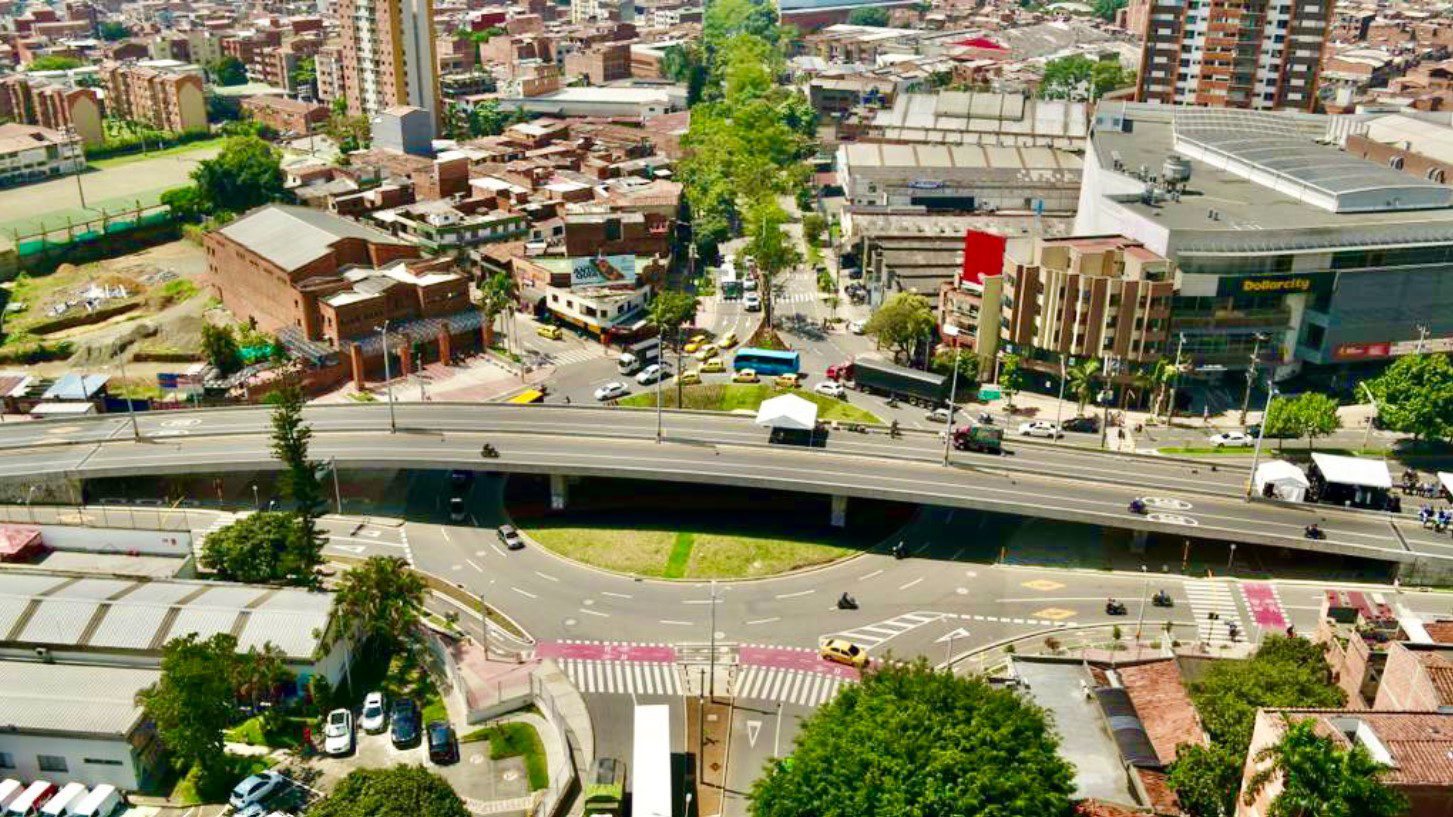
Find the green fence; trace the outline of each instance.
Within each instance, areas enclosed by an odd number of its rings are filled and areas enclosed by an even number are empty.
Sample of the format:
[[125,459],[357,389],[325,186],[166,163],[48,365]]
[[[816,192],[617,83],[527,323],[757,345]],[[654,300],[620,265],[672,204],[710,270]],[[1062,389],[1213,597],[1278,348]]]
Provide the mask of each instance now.
[[173,220],[169,208],[163,205],[157,205],[149,208],[132,209],[112,214],[105,213],[94,219],[48,230],[42,233],[15,236],[15,245],[19,256],[23,259],[34,255],[55,252],[65,252],[76,245],[92,243],[107,237],[127,233],[144,228],[171,224]]

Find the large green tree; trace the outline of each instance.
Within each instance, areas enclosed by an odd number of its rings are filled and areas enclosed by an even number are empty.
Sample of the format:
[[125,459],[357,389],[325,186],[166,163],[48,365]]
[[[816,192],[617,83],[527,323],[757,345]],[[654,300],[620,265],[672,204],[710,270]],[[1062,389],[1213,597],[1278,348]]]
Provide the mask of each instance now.
[[952,346],[944,345],[936,349],[932,363],[932,371],[947,375],[952,375],[957,361],[959,382],[958,383],[959,394],[964,394],[967,390],[972,389],[979,375],[979,358],[972,349],[966,348],[957,352]]
[[1453,364],[1447,354],[1436,353],[1400,357],[1380,376],[1366,383],[1377,401],[1380,421],[1386,428],[1422,439],[1447,440],[1453,437]]
[[684,351],[681,333],[681,328],[694,319],[698,308],[698,299],[696,295],[683,291],[667,290],[657,294],[650,306],[649,315],[650,322],[657,330],[663,344],[669,339],[676,350],[676,374],[677,406],[682,405],[682,385],[680,375],[682,371],[682,358]]
[[1006,399],[1006,407],[1012,414],[1013,408],[1013,396],[1022,390],[1027,378],[1022,362],[1022,358],[1018,354],[1009,353],[1002,356],[1000,364],[998,378],[998,384]]
[[1315,719],[1306,718],[1292,722],[1279,741],[1258,753],[1256,761],[1266,764],[1253,777],[1243,795],[1244,802],[1250,806],[1264,787],[1276,779],[1282,787],[1272,800],[1266,812],[1267,817],[1396,817],[1407,813],[1408,802],[1400,793],[1388,787],[1381,779],[1390,768],[1374,759],[1366,748],[1359,743],[1343,749],[1331,739],[1317,733]]
[[1336,400],[1328,395],[1315,392],[1304,392],[1296,397],[1293,404],[1294,414],[1300,435],[1307,437],[1309,449],[1313,447],[1316,438],[1329,436],[1342,426],[1337,411],[1338,405]]
[[312,430],[303,417],[304,398],[297,384],[289,383],[273,392],[269,399],[273,402],[271,446],[272,454],[285,466],[280,478],[280,485],[285,496],[292,501],[298,522],[297,531],[288,552],[285,575],[292,576],[299,582],[310,584],[317,581],[316,568],[321,562],[325,539],[318,529],[317,520],[324,508],[324,492],[320,476],[322,464],[312,460],[309,453]]
[[287,578],[293,561],[290,557],[297,546],[297,539],[301,534],[296,515],[284,512],[257,512],[205,535],[200,560],[201,565],[226,580],[255,583],[282,581]]
[[1095,60],[1081,54],[1051,60],[1045,64],[1039,88],[1039,97],[1047,99],[1099,99],[1109,92],[1130,85],[1135,79],[1133,72],[1125,70],[1117,60]]
[[803,259],[801,251],[783,226],[787,220],[787,214],[775,200],[769,197],[762,197],[755,204],[750,212],[747,252],[756,261],[766,325],[772,326],[774,306],[773,287],[778,275],[802,263]]
[[351,568],[340,578],[334,597],[335,620],[345,632],[356,629],[381,654],[389,654],[407,642],[423,607],[426,583],[400,557],[374,556]]
[[213,83],[219,86],[233,86],[245,84],[248,80],[245,64],[237,57],[228,55],[223,57],[209,66],[208,70],[211,75]]
[[399,765],[389,768],[356,769],[348,774],[328,796],[311,807],[307,813],[312,817],[469,817],[470,813],[460,798],[443,778],[419,765]]
[[926,342],[935,325],[935,318],[930,303],[925,297],[913,292],[897,292],[871,315],[865,327],[865,332],[875,336],[879,344],[888,347],[894,354],[895,359],[910,355],[918,346]]
[[240,370],[243,366],[243,358],[235,334],[230,326],[205,323],[202,328],[201,337],[203,352],[208,362],[224,376],[230,375]]
[[1225,817],[1235,812],[1236,786],[1250,743],[1258,708],[1338,708],[1345,703],[1345,693],[1333,683],[1321,646],[1300,638],[1268,636],[1251,659],[1213,662],[1202,678],[1188,686],[1210,742],[1209,749],[1182,747],[1170,770],[1168,783],[1176,791],[1185,811],[1192,817]]
[[934,671],[922,660],[912,664],[889,663],[865,673],[860,684],[850,686],[801,724],[789,763],[776,763],[754,786],[749,799],[752,817],[837,817],[841,815],[915,815],[922,817],[987,814],[996,817],[1058,817],[1069,814],[1074,787],[1072,767],[1057,752],[1057,742],[1044,712],[1010,691],[993,688],[981,679]]
[[192,178],[204,199],[212,209],[238,213],[282,198],[284,193],[284,178],[280,162],[280,152],[255,135],[227,138],[218,156],[201,161],[192,173]]
[[886,8],[879,6],[867,6],[854,9],[849,15],[847,22],[853,25],[876,27],[885,27],[889,25],[890,16]]
[[512,275],[505,271],[498,271],[486,278],[479,287],[479,306],[486,316],[485,333],[486,346],[493,346],[495,338],[496,324],[499,316],[507,311],[517,299],[517,285]]
[[136,700],[156,727],[158,735],[177,768],[183,770],[196,767],[203,780],[220,775],[224,764],[223,731],[233,718],[236,638],[226,633],[218,633],[205,640],[192,633],[168,642],[164,647],[159,680],[152,686],[139,692]]

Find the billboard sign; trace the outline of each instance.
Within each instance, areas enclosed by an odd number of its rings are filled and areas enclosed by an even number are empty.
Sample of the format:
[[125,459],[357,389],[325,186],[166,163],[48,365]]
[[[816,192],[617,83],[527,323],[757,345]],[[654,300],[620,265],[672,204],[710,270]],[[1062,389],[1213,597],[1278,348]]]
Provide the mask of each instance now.
[[1420,350],[1425,353],[1453,353],[1453,337],[1442,338],[1428,338],[1421,341],[1409,340],[1396,342],[1348,343],[1340,344],[1333,349],[1333,360],[1342,361],[1368,360],[1417,354]]
[[576,258],[571,259],[571,288],[615,286],[635,287],[637,278],[636,259],[634,255],[617,255]]
[[981,287],[986,277],[998,276],[1002,273],[1007,240],[1005,236],[977,230],[967,230],[964,239],[964,258],[960,278],[961,282]]
[[1319,292],[1327,290],[1332,282],[1332,276],[1323,274],[1294,274],[1288,275],[1253,276],[1249,277],[1221,277],[1217,283],[1217,296],[1222,297],[1245,295],[1268,295]]

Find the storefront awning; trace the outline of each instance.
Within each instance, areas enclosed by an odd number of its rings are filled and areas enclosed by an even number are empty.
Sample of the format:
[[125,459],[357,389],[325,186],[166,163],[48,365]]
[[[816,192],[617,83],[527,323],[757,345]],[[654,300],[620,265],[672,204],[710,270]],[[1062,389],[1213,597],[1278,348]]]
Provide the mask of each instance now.
[[1392,478],[1385,461],[1318,453],[1313,453],[1311,458],[1325,480],[1331,483],[1354,486],[1384,489],[1392,489]]

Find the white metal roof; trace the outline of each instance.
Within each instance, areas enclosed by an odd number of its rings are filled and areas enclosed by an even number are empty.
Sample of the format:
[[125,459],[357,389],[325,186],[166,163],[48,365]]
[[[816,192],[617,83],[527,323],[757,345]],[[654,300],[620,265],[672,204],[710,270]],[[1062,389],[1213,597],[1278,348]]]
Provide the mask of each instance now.
[[160,671],[140,668],[11,661],[0,661],[0,723],[22,731],[53,731],[84,734],[123,736],[129,732],[141,718],[141,708],[135,704],[135,693],[157,682]]
[[756,421],[757,425],[788,429],[809,431],[815,429],[818,410],[817,404],[792,394],[785,394],[760,403]]
[[1437,472],[1438,479],[1444,490],[1450,492],[1448,493],[1453,494],[1453,472]]
[[1257,468],[1256,477],[1257,482],[1263,484],[1267,482],[1296,485],[1304,488],[1309,487],[1309,482],[1304,472],[1298,467],[1289,462],[1282,460],[1271,460],[1260,464]]
[[1329,482],[1346,485],[1388,489],[1392,487],[1391,475],[1384,461],[1320,453],[1312,453],[1312,459],[1324,478]]

